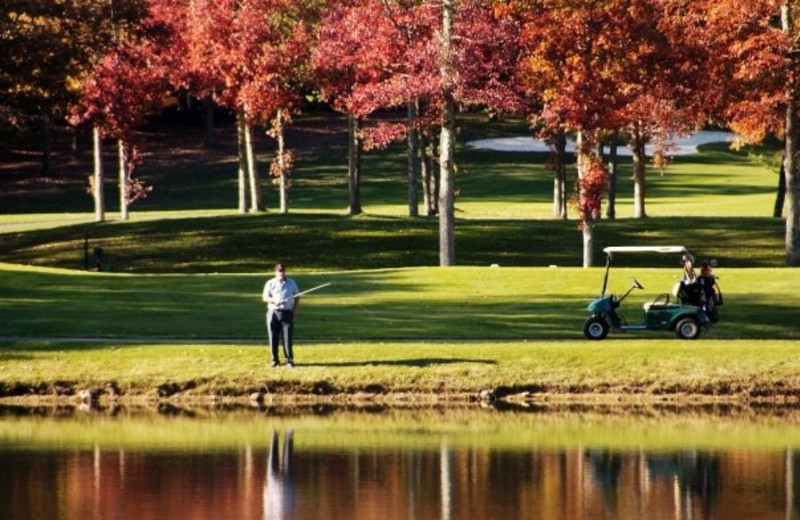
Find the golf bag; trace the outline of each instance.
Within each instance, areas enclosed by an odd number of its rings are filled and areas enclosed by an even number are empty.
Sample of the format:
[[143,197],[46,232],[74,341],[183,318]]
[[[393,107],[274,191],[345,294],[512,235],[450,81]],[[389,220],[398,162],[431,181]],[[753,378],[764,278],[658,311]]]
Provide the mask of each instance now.
[[723,298],[715,277],[713,274],[708,273],[697,277],[695,281],[688,283],[684,281],[680,282],[677,296],[681,304],[699,307],[703,310],[712,322],[718,322],[718,307],[723,304]]

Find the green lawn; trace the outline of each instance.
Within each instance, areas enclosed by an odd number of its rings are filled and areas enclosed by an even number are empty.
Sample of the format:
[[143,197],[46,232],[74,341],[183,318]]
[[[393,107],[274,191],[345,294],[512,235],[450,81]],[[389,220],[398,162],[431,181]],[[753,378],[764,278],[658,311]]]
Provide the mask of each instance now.
[[[299,311],[298,339],[356,341],[394,339],[428,340],[479,339],[580,339],[586,305],[600,293],[603,269],[462,267],[449,269],[417,268],[307,273],[295,276],[301,289],[332,281],[332,286],[308,296]],[[257,339],[263,336],[263,305],[259,299],[267,275],[126,275],[91,273],[0,265],[0,336],[36,336],[213,338]],[[799,339],[800,305],[795,289],[800,285],[800,271],[789,269],[729,269],[722,267],[717,270],[725,299],[721,323],[710,331],[710,338]],[[641,319],[642,304],[671,289],[681,273],[677,266],[666,268],[621,268],[612,272],[609,289],[618,294],[627,290],[630,276],[636,276],[646,289],[633,294],[621,310],[632,323]]]
[[[725,299],[721,321],[700,341],[688,342],[675,339],[670,333],[621,334],[599,343],[582,339],[581,328],[587,302],[598,294],[603,270],[570,268],[416,268],[298,274],[301,288],[329,281],[334,285],[306,298],[297,319],[297,370],[268,369],[260,293],[265,277],[255,275],[109,275],[3,265],[0,273],[1,336],[92,337],[97,341],[14,341],[0,343],[0,383],[5,394],[20,391],[51,392],[56,381],[91,386],[114,380],[130,393],[148,393],[166,382],[201,393],[218,392],[240,395],[263,387],[278,392],[381,391],[431,393],[459,393],[499,387],[555,392],[690,393],[759,395],[800,391],[800,329],[796,320],[800,305],[793,288],[800,284],[800,271],[785,269],[719,269]],[[671,288],[679,269],[619,268],[610,280],[610,289],[617,293],[626,289],[632,274],[647,288],[633,295],[623,311],[632,322],[640,318],[642,303]]]

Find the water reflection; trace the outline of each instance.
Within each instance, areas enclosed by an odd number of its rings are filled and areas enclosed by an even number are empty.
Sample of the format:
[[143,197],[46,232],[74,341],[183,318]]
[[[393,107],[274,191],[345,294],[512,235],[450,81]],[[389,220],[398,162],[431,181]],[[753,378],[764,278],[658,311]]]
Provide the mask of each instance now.
[[[45,445],[24,440],[36,438],[38,428],[68,427],[76,422],[83,431],[98,425],[78,419],[58,419],[56,423],[16,419],[17,435],[13,443],[0,432],[0,519],[100,519],[143,520],[168,518],[428,520],[526,518],[562,520],[605,519],[800,519],[800,455],[793,448],[759,449],[722,446],[717,449],[699,449],[690,442],[680,449],[665,449],[642,441],[639,448],[584,443],[582,435],[555,447],[534,443],[509,446],[491,439],[498,434],[491,428],[480,429],[477,437],[465,443],[457,429],[437,430],[408,421],[399,437],[388,443],[378,420],[366,431],[358,421],[342,421],[334,415],[308,429],[301,421],[264,419],[247,427],[267,426],[265,434],[210,447],[181,449],[179,444],[160,445],[153,440],[143,446],[120,438],[111,441],[106,434]],[[140,430],[148,436],[183,434],[183,424],[171,419],[162,428],[146,429],[133,421],[123,431]],[[575,421],[560,429],[553,420],[549,435],[567,438],[574,434]],[[211,433],[196,419],[184,419],[204,436]],[[230,431],[237,424],[220,419],[212,427]],[[459,419],[465,431],[476,427],[472,420]],[[125,425],[130,419],[118,416],[104,420]]]
[[293,430],[288,430],[285,434],[282,455],[279,451],[279,437],[277,431],[273,430],[270,444],[263,495],[264,503],[264,519],[269,520],[287,520],[292,518],[292,511],[294,503],[294,492],[292,476],[293,442]]

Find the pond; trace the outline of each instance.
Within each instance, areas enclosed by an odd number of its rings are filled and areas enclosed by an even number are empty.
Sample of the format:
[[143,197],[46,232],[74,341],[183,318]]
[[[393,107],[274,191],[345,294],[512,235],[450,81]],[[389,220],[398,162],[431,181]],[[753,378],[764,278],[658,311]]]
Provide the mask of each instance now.
[[5,519],[306,519],[605,519],[785,519],[800,518],[800,410],[788,407],[757,409],[731,406],[669,407],[558,406],[499,409],[459,408],[270,408],[184,409],[168,406],[155,410],[127,408],[82,411],[71,407],[0,407],[0,518]]

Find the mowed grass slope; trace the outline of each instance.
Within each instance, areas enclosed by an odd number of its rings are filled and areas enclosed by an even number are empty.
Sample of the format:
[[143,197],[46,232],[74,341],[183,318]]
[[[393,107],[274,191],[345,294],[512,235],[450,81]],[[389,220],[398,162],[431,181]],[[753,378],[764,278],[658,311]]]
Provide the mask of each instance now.
[[[292,215],[287,217],[272,214],[263,216],[254,215],[136,221],[98,225],[75,225],[21,233],[0,235],[0,260],[13,263],[83,270],[88,233],[89,268],[94,268],[92,250],[100,246],[115,272],[150,273],[254,273],[269,270],[276,261],[283,260],[294,271],[348,270],[416,266],[434,266],[438,264],[438,223],[434,220],[365,216],[350,218],[328,215]],[[785,265],[783,249],[784,225],[781,220],[767,217],[673,217],[645,219],[604,220],[597,223],[595,261],[598,266],[604,263],[603,247],[610,245],[684,245],[701,258],[715,258],[725,267],[779,267]],[[504,266],[581,266],[581,235],[574,221],[546,220],[474,220],[458,221],[456,225],[456,257],[458,265],[483,266],[497,264]],[[641,265],[665,265],[665,261],[646,256],[626,258],[625,262]]]
[[[262,215],[236,215],[236,166],[233,141],[210,153],[178,141],[171,149],[169,133],[151,134],[151,150],[137,172],[155,188],[151,196],[133,205],[131,222],[116,222],[117,198],[110,178],[108,188],[109,224],[92,225],[91,198],[84,193],[85,178],[55,183],[38,192],[24,183],[7,188],[0,199],[0,261],[76,269],[83,269],[84,240],[88,232],[90,250],[102,246],[118,272],[255,272],[279,258],[302,270],[365,269],[438,264],[437,218],[407,218],[406,160],[403,145],[367,154],[363,162],[362,201],[366,214],[355,218],[347,217],[346,151],[335,118],[308,117],[297,122],[296,156],[290,215],[278,216],[276,188],[264,178],[264,199],[270,211]],[[778,175],[743,152],[734,152],[722,144],[703,146],[699,155],[678,158],[662,173],[652,168],[648,175],[648,219],[632,220],[631,159],[621,158],[617,192],[617,220],[598,222],[596,261],[601,262],[600,248],[607,245],[663,243],[683,244],[702,255],[713,256],[731,267],[783,266],[783,220],[771,218]],[[546,168],[547,154],[494,152],[467,148],[467,140],[498,135],[525,135],[529,132],[521,121],[487,123],[474,115],[464,121],[457,158],[456,255],[459,265],[581,265],[581,240],[576,221],[552,221],[552,173]],[[262,166],[270,157],[270,142],[260,142]]]

